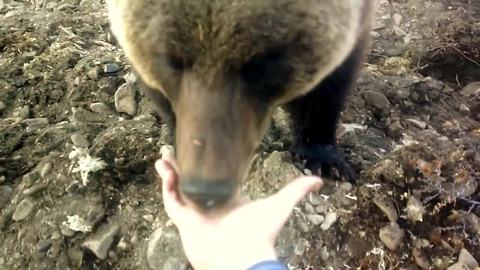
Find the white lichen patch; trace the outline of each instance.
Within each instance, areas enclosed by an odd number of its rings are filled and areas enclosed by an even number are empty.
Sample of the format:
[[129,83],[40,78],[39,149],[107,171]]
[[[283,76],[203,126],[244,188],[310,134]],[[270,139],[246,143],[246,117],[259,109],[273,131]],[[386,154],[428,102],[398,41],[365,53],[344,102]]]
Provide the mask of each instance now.
[[90,156],[87,150],[88,149],[78,148],[74,146],[74,150],[69,154],[69,159],[73,162],[70,168],[71,172],[75,173],[80,172],[80,174],[82,179],[82,183],[85,187],[89,181],[88,175],[92,172],[96,172],[105,168],[106,164],[102,159]]
[[85,233],[87,232],[91,232],[92,228],[90,224],[84,219],[78,216],[79,215],[76,215],[72,216],[67,216],[67,221],[64,221],[62,224],[72,230],[77,232],[81,232]]

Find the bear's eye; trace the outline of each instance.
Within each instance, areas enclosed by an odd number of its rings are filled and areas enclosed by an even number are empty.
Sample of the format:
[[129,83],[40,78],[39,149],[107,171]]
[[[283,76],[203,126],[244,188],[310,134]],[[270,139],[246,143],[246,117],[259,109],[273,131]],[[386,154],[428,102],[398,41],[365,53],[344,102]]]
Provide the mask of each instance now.
[[167,63],[169,67],[175,70],[180,72],[184,70],[186,66],[186,62],[183,57],[180,56],[176,54],[171,53],[166,55]]
[[249,91],[253,91],[256,96],[267,98],[272,98],[281,94],[283,88],[288,82],[293,72],[293,68],[289,62],[284,49],[282,48],[271,50],[258,54],[253,57],[241,68],[240,73],[243,80],[247,85]]

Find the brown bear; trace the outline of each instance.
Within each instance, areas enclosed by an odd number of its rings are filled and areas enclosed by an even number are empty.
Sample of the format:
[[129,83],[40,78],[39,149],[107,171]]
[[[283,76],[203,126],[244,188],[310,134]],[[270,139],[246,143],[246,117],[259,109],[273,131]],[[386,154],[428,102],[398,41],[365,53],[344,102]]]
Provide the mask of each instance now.
[[180,173],[179,190],[191,201],[203,208],[222,206],[236,193],[252,155],[259,144],[271,120],[272,113],[277,106],[282,106],[291,113],[296,135],[295,151],[307,161],[307,166],[314,172],[328,173],[333,166],[348,180],[353,181],[357,175],[335,148],[335,135],[337,122],[349,89],[354,84],[368,46],[371,19],[374,8],[374,0],[107,0],[111,30],[145,86],[143,91],[157,106],[164,120],[175,128],[175,142]]

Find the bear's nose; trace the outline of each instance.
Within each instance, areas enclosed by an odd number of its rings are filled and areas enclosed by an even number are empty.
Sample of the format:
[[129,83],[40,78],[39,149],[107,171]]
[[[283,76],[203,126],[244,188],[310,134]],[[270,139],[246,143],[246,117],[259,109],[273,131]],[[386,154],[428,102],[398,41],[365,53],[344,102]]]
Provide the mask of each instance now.
[[214,180],[194,179],[190,178],[184,180],[180,182],[180,191],[190,200],[198,206],[203,209],[210,209],[215,207],[220,206],[224,203],[231,197],[234,192],[235,186],[233,181],[225,180]]

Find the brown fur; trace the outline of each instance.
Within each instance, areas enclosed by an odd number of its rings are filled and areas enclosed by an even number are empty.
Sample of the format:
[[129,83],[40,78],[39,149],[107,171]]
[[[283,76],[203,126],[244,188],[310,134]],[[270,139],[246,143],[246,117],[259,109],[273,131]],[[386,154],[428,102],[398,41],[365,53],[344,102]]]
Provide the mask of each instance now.
[[[360,38],[363,42],[369,31],[370,16],[373,10],[373,0],[171,0],[108,0],[110,18],[113,31],[129,59],[147,85],[169,100],[176,115],[176,142],[182,178],[192,178],[214,181],[231,180],[238,184],[253,152],[261,139],[270,120],[271,113],[275,107],[307,93],[345,60]],[[278,74],[281,78],[278,89],[267,98],[259,98],[263,95],[250,89],[240,75],[242,68],[260,54],[279,49],[289,66],[289,74]]]

